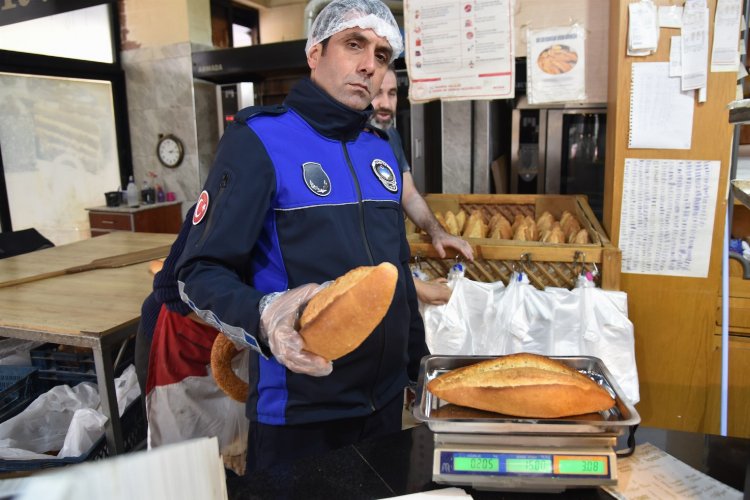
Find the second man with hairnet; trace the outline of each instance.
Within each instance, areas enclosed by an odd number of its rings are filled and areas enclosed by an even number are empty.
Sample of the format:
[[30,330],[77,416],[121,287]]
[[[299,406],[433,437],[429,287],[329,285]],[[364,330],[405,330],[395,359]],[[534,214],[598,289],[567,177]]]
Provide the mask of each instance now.
[[[282,106],[243,109],[221,139],[209,178],[199,198],[186,247],[176,269],[182,298],[204,319],[240,345],[252,348],[247,416],[250,420],[247,471],[265,468],[401,429],[403,387],[416,378],[420,358],[427,353],[414,287],[408,268],[409,253],[401,210],[402,179],[397,162],[384,134],[366,129],[371,102],[391,61],[403,50],[401,36],[390,10],[379,0],[335,0],[323,9],[313,24],[306,49],[311,75],[294,87]],[[331,280],[360,265],[374,265],[389,261],[400,270],[392,305],[383,321],[361,346],[332,364],[303,350],[304,344],[294,326],[298,310],[318,291],[318,284]],[[280,310],[293,312],[279,319]]]

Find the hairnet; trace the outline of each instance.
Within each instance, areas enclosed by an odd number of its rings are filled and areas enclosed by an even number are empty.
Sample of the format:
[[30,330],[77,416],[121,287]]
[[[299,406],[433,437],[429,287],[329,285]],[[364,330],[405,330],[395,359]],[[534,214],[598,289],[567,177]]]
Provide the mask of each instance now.
[[305,51],[308,56],[312,47],[339,32],[350,28],[357,27],[364,29],[371,29],[379,36],[387,39],[393,52],[389,62],[393,62],[403,51],[403,42],[399,28],[389,8],[379,0],[334,0],[325,7],[318,15],[313,23],[308,36]]

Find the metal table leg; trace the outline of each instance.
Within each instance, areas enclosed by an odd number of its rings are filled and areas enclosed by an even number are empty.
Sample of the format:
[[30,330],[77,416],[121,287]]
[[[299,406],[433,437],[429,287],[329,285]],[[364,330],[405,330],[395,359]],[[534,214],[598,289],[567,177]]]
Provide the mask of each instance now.
[[106,439],[110,455],[120,454],[124,452],[122,429],[119,413],[114,382],[114,367],[112,357],[111,345],[104,345],[100,342],[99,344],[93,347],[93,351],[98,385],[103,413],[108,419],[105,429]]

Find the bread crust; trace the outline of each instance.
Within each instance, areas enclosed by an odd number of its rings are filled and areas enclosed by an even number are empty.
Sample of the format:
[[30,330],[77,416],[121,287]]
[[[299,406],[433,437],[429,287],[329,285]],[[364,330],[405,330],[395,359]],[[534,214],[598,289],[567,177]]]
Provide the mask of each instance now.
[[562,363],[543,356],[527,353],[519,353],[485,361],[450,371],[430,381],[427,387],[434,395],[450,403],[514,416],[536,418],[553,418],[605,411],[614,405],[614,400],[606,390],[584,375]]
[[377,266],[364,266],[351,270],[312,298],[305,309],[300,320],[300,333],[305,343],[305,349],[330,361],[340,358],[357,348],[372,332],[386,314],[392,301],[398,279],[398,269],[392,264],[385,262]]
[[149,272],[153,275],[154,275],[161,271],[162,268],[164,263],[164,259],[156,259],[158,260],[154,260],[150,261],[149,266]]
[[212,348],[210,361],[212,374],[219,388],[223,390],[229,397],[236,401],[244,403],[247,399],[249,394],[249,387],[247,383],[236,375],[232,369],[232,359],[240,352],[231,341],[222,334],[218,334],[215,339]]

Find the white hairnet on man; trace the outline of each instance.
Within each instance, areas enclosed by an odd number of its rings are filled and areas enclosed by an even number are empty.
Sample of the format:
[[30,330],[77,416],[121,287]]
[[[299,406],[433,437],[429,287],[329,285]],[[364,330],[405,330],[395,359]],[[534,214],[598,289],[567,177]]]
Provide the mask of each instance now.
[[366,29],[372,29],[377,35],[386,39],[391,46],[392,52],[390,62],[394,61],[403,51],[403,43],[401,33],[393,15],[388,7],[379,0],[334,0],[325,7],[318,15],[313,23],[309,33],[305,49],[306,54],[309,55],[311,48],[315,45],[322,42],[338,32],[355,27]]

